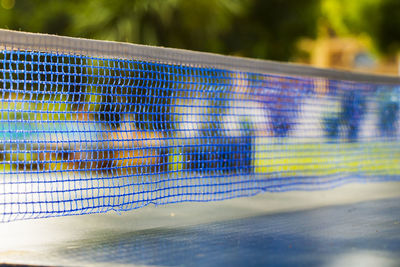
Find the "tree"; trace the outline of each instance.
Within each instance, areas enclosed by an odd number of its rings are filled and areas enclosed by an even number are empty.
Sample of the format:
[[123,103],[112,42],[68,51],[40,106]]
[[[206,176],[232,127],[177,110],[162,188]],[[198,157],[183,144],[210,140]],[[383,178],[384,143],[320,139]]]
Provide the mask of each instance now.
[[296,52],[296,45],[298,40],[303,37],[307,37],[312,38],[316,37],[316,28],[319,11],[319,0],[306,0],[302,1],[292,0],[275,0],[261,1],[252,1],[247,5],[246,12],[233,21],[232,30],[223,34],[223,39],[226,47],[223,53],[230,54],[236,54],[251,57],[289,61]]
[[379,22],[376,28],[375,33],[378,44],[381,50],[386,53],[392,54],[398,52],[400,48],[400,1],[394,0],[386,0],[382,2],[379,11]]
[[314,37],[319,9],[319,0],[306,0],[302,1],[290,0],[194,0],[190,1],[184,0],[122,0],[118,1],[96,0],[74,0],[70,1],[62,0],[18,0],[11,9],[0,8],[0,27],[12,29],[98,39],[102,39],[172,47],[269,59],[284,60],[289,60],[295,52],[295,45],[298,39],[303,36]]

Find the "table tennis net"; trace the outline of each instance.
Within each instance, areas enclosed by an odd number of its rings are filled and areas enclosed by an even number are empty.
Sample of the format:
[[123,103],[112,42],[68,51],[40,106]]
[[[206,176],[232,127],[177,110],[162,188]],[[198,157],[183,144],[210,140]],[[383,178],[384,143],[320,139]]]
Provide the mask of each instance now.
[[[102,212],[131,210],[145,206],[188,201],[213,201],[274,191],[328,189],[349,182],[395,181],[400,179],[399,113],[400,87],[395,83],[365,81],[299,74],[269,73],[262,70],[218,65],[212,63],[182,62],[179,56],[170,55],[171,60],[143,59],[143,55],[134,56],[102,56],[92,52],[94,48],[47,49],[45,40],[58,37],[43,36],[43,49],[33,46],[29,50],[29,37],[21,44],[17,33],[8,32],[6,37],[0,35],[0,94],[0,221]],[[19,42],[9,43],[9,35],[18,37]],[[160,50],[168,54],[170,50]]]

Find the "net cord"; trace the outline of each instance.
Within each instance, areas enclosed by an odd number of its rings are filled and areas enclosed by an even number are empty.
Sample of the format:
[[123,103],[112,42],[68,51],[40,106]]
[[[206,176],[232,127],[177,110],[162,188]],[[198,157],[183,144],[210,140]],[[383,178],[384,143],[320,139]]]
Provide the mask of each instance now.
[[400,83],[400,77],[395,76],[366,74],[347,71],[318,68],[297,64],[276,62],[272,61],[222,55],[178,49],[151,46],[108,41],[103,41],[43,34],[22,32],[0,29],[0,49],[5,50],[19,49],[23,50],[65,54],[84,55],[89,56],[107,58],[130,59],[167,64],[181,65],[193,67],[202,67],[238,71],[289,75],[315,77],[322,77],[335,80],[344,80],[358,82],[389,84],[396,84]]

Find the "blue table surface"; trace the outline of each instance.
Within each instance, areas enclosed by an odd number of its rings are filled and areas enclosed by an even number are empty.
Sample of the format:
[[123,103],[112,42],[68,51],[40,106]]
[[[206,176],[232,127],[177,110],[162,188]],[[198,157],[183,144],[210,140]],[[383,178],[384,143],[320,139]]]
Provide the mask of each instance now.
[[300,266],[339,266],[349,263],[366,266],[400,266],[400,197],[391,199],[371,201],[348,205],[326,207],[309,210],[274,214],[227,221],[175,228],[159,228],[121,233],[106,237],[93,233],[82,240],[83,246],[75,249],[55,248],[53,254],[61,258],[72,258],[81,263],[97,263],[178,266],[257,266],[271,264],[277,266],[295,265]]

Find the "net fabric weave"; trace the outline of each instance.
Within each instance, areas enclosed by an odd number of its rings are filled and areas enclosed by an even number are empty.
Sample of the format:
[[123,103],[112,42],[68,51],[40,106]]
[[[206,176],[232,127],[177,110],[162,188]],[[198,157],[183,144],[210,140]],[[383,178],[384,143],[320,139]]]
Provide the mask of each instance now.
[[309,190],[330,188],[344,183],[353,182],[400,180],[399,112],[400,88],[397,84],[371,83],[307,76],[231,70],[227,68],[196,66],[130,59],[18,49],[3,49],[0,53],[0,87],[1,91],[0,138],[0,221],[134,209],[150,204],[162,204],[186,201],[211,201],[252,195],[265,191]]

